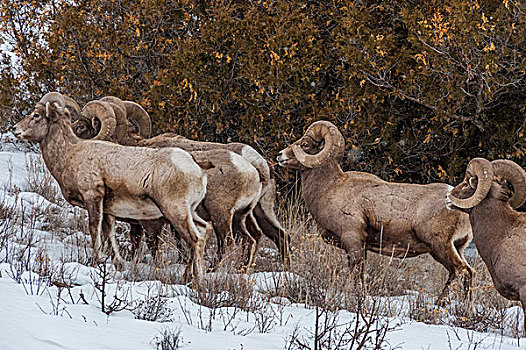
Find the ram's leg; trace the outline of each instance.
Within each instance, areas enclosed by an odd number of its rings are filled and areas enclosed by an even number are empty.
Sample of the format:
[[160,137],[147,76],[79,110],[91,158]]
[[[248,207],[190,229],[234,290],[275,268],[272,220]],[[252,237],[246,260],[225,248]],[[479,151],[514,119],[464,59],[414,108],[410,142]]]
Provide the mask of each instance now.
[[[344,249],[344,248],[340,239],[337,235],[332,232],[321,227],[317,227],[320,231],[320,235],[323,241],[328,244]],[[354,260],[351,256],[352,255],[347,254],[347,260],[348,266],[350,270],[353,270],[356,264]]]
[[250,267],[254,262],[255,256],[258,250],[261,239],[263,237],[263,233],[258,225],[256,220],[253,214],[253,209],[248,214],[246,220],[248,231],[250,236],[254,241],[253,246],[250,248],[252,256],[250,260],[249,265]]
[[333,235],[338,237],[338,240],[342,248],[346,251],[349,265],[350,269],[356,271],[357,275],[356,284],[357,286],[359,280],[364,291],[366,286],[365,281],[365,241],[366,235],[365,231],[357,230],[358,231],[344,233],[339,235],[333,234]]
[[278,231],[284,231],[275,213],[276,187],[276,181],[271,178],[266,188],[262,188],[262,193],[258,202],[259,206],[264,213],[270,225],[271,225]]
[[249,214],[252,210],[252,208],[248,207],[242,210],[237,212],[234,218],[234,225],[236,233],[239,232],[242,241],[243,251],[246,255],[243,263],[246,268],[250,269],[252,264],[254,257],[256,245],[256,240],[247,229],[247,218]]
[[105,214],[104,213],[103,218],[102,227],[103,235],[108,238],[111,244],[114,255],[113,263],[116,268],[120,270],[124,267],[124,260],[120,253],[120,248],[116,239],[115,228],[115,218],[113,215]]
[[102,198],[98,199],[94,199],[86,202],[86,210],[88,211],[89,223],[89,229],[92,240],[93,252],[93,265],[95,266],[102,261],[103,256],[102,249],[102,241],[101,236],[102,232],[103,212],[103,202]]
[[[211,222],[206,221],[203,217],[208,219],[210,215],[203,205],[203,200],[199,200],[186,210],[190,215],[187,221],[188,232],[193,231],[197,237],[197,243],[191,255],[192,262],[193,275],[200,278],[204,271],[205,264],[204,263],[204,256],[205,246],[209,236],[214,230]],[[202,212],[203,218],[200,214]]]
[[204,247],[208,230],[211,229],[211,225],[207,225],[207,227],[200,230],[194,221],[194,216],[198,214],[192,213],[191,207],[181,203],[177,204],[172,202],[173,203],[159,203],[159,207],[164,217],[171,223],[173,227],[189,245],[191,252],[191,256],[190,261],[185,270],[184,280],[187,281],[192,277],[200,277],[203,272],[204,265],[203,261]]
[[210,221],[211,221],[216,237],[217,245],[217,257],[213,259],[212,263],[214,267],[224,258],[225,254],[231,252],[235,242],[233,234],[233,224],[232,203],[224,202],[217,192],[208,192],[204,199],[193,214],[194,220],[202,225],[202,223],[207,223],[201,218],[203,217]]
[[259,227],[265,236],[267,236],[276,246],[279,249],[282,261],[286,270],[290,265],[291,261],[290,242],[290,237],[286,231],[279,224],[275,218],[275,214],[266,207],[267,213],[263,208],[260,201],[254,209],[253,213]]
[[134,255],[134,259],[136,258],[140,249],[140,245],[142,241],[143,237],[143,231],[142,226],[138,223],[130,223],[130,239],[132,248],[132,254]]
[[359,274],[362,285],[365,291],[367,288],[367,286],[365,276],[366,267],[367,255],[367,251],[365,248],[365,244],[364,246],[363,253],[363,257],[361,260],[359,268]]
[[219,263],[223,258],[226,253],[231,251],[234,244],[234,240],[232,228],[232,215],[229,213],[225,213],[224,210],[220,212],[216,211],[211,212],[210,216],[215,233],[217,242],[217,257]]
[[159,240],[161,232],[163,227],[164,221],[162,220],[149,220],[145,221],[141,220],[140,223],[144,230],[144,237],[147,245],[151,253],[153,258],[155,259],[159,251]]
[[464,296],[469,298],[471,300],[472,297],[471,292],[474,287],[475,283],[475,279],[476,273],[474,269],[469,265],[465,258],[465,250],[469,244],[471,238],[468,234],[464,239],[456,240],[454,243],[455,248],[460,258],[465,264],[465,269],[463,278],[464,286],[463,285],[464,291]]
[[178,252],[178,262],[184,264],[188,264],[190,260],[190,257],[188,256],[188,252],[184,244],[183,243],[183,239],[180,233],[171,225],[169,225],[170,227],[170,231],[172,235],[176,242],[175,244]]
[[[205,227],[200,226],[199,230],[200,234],[192,252],[190,265],[192,270],[191,276],[192,276],[198,279],[203,275],[204,269],[204,253],[206,242],[209,236],[213,230],[212,224],[207,222]],[[196,227],[196,225],[193,221],[188,225],[191,226]]]
[[451,283],[457,279],[461,275],[463,271],[468,271],[468,266],[460,256],[454,246],[453,242],[450,242],[444,246],[436,247],[431,253],[432,257],[438,262],[440,263],[448,270],[449,274],[448,279],[438,297],[437,304],[443,304],[444,300],[448,293]]

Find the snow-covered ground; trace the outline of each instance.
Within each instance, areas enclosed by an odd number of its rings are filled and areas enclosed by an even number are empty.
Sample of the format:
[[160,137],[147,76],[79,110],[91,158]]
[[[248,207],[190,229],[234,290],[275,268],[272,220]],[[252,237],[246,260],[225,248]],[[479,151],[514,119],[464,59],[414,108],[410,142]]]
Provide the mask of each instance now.
[[[157,281],[126,282],[118,278],[119,272],[112,273],[108,281],[106,305],[116,301],[115,295],[124,300],[128,307],[108,314],[101,312],[101,294],[99,288],[101,270],[80,264],[88,260],[75,246],[90,239],[75,229],[56,225],[48,231],[46,221],[52,215],[69,220],[79,216],[79,211],[59,202],[52,203],[37,193],[28,191],[28,160],[37,154],[25,154],[11,147],[0,147],[0,201],[3,207],[14,208],[0,224],[0,349],[154,349],[162,331],[178,335],[180,349],[291,349],[312,348],[316,310],[303,305],[291,304],[287,299],[273,298],[271,303],[262,303],[250,313],[233,307],[210,309],[196,303],[191,289],[181,285],[162,285]],[[496,333],[481,333],[444,325],[429,325],[411,320],[404,311],[404,298],[383,300],[400,307],[399,317],[380,318],[376,326],[388,324],[393,329],[386,334],[385,348],[417,349],[526,349],[526,338],[516,339]],[[243,276],[253,281],[255,295],[273,287],[272,282],[278,279],[270,272]],[[157,301],[161,312],[156,321],[137,320],[136,315],[147,308],[136,307]],[[337,313],[336,331],[344,332],[356,319],[356,315],[345,311]],[[35,271],[27,271],[28,266],[39,266],[43,278]],[[55,275],[55,285],[50,285],[45,275]],[[7,244],[1,245],[2,237],[7,237]],[[519,312],[518,307],[509,312]],[[17,261],[24,261],[25,266]]]

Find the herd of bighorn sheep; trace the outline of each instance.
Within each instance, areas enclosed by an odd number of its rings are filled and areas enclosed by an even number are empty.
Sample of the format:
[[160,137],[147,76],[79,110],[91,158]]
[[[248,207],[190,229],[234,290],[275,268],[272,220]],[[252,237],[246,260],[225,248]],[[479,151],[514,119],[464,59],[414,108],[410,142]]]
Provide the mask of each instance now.
[[[66,201],[87,210],[95,263],[102,258],[103,238],[108,239],[113,249],[114,262],[118,267],[124,264],[114,232],[115,219],[129,222],[134,248],[144,236],[153,255],[158,249],[159,235],[164,224],[171,224],[172,233],[190,246],[190,260],[184,275],[197,277],[203,273],[203,252],[208,235],[213,230],[217,238],[219,259],[235,242],[242,242],[246,252],[245,263],[250,266],[262,237],[267,236],[276,244],[285,267],[290,265],[290,238],[279,222],[274,210],[275,184],[267,161],[251,146],[239,143],[223,144],[190,140],[175,134],[164,134],[150,138],[151,122],[149,115],[139,104],[110,96],[89,102],[82,108],[72,99],[57,92],[50,92],[40,100],[31,114],[13,127],[13,134],[20,139],[39,143],[46,166],[57,181]],[[354,171],[343,172],[340,166],[345,150],[345,139],[335,125],[327,121],[318,121],[309,126],[301,138],[278,153],[277,161],[280,166],[301,171],[302,192],[306,206],[317,224],[324,240],[344,249],[351,267],[363,263],[366,251],[402,258],[428,253],[448,270],[449,276],[438,300],[443,298],[452,282],[462,277],[466,293],[473,283],[474,271],[464,258],[464,251],[472,239],[488,269],[498,292],[508,299],[520,300],[526,313],[526,214],[513,210],[526,202],[526,172],[513,161],[475,158],[468,165],[464,181],[454,188],[442,183],[422,185],[387,182],[372,174]]]

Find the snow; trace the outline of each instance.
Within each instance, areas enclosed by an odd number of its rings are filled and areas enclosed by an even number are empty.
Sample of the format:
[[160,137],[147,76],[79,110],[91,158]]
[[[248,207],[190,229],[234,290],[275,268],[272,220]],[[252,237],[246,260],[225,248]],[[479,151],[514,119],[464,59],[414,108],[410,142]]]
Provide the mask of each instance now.
[[26,160],[23,153],[4,152],[0,152],[0,183],[8,189],[15,186],[21,188],[25,184],[26,178]]
[[13,49],[11,45],[7,44],[7,39],[5,35],[0,34],[0,54],[2,55],[6,55],[10,57],[11,65],[11,69],[14,69],[18,64],[19,66],[19,59],[15,54]]
[[[92,299],[88,299],[89,305],[77,304],[67,304],[67,313],[60,316],[46,314],[41,309],[48,313],[52,311],[49,295],[26,295],[23,287],[8,277],[4,267],[0,281],[0,308],[4,322],[0,330],[2,349],[21,349],[25,348],[42,349],[152,349],[151,341],[163,326],[171,325],[175,328],[180,328],[183,341],[181,349],[283,349],[288,335],[296,324],[309,327],[313,324],[314,312],[299,306],[285,307],[285,313],[293,316],[284,327],[276,327],[269,333],[259,333],[255,331],[245,336],[236,333],[253,327],[242,314],[239,318],[236,331],[221,331],[222,324],[214,325],[213,331],[207,332],[187,323],[178,302],[171,298],[171,305],[174,309],[173,322],[163,323],[136,320],[130,311],[122,311],[110,316],[103,314]],[[416,322],[406,322],[397,330],[389,333],[389,343],[402,349],[449,349],[449,341],[453,349],[467,349],[468,344],[480,342],[479,349],[517,349],[516,340],[492,334],[484,334],[457,329],[458,338],[451,328],[443,326],[432,326]],[[188,300],[184,300],[194,322],[198,320],[199,307]],[[77,298],[79,292],[83,290],[87,295],[93,289],[87,284],[73,288],[73,299]],[[342,319],[350,319],[348,312]],[[56,292],[56,287],[52,287],[50,293]]]
[[[169,320],[164,322],[137,320],[130,308],[107,315],[101,311],[100,293],[95,287],[95,282],[99,282],[98,270],[75,261],[63,261],[65,256],[70,256],[76,242],[90,240],[80,232],[71,232],[65,237],[57,232],[44,230],[42,223],[36,222],[33,228],[26,226],[23,231],[19,230],[8,243],[8,249],[0,251],[0,347],[5,350],[16,349],[154,349],[153,339],[165,328],[180,332],[180,349],[237,349],[285,349],[295,330],[308,345],[315,319],[315,309],[292,303],[284,297],[273,297],[270,303],[262,303],[262,309],[250,312],[228,307],[212,310],[194,302],[191,288],[181,285],[163,285],[157,281],[130,282],[117,279],[119,272],[108,282],[107,303],[111,301],[116,293],[131,303],[146,299],[151,293],[162,292]],[[411,320],[403,310],[408,297],[380,298],[399,311],[399,317],[381,318],[380,324],[388,322],[394,329],[387,334],[388,348],[412,349],[526,349],[526,338],[516,339],[496,333],[481,333],[444,325],[429,325]],[[4,205],[14,206],[16,213],[29,217],[35,214],[37,218],[44,209],[51,209],[65,217],[73,212],[73,208],[52,203],[40,195],[27,191],[28,159],[39,156],[0,147],[0,176],[0,196]],[[33,239],[34,245],[29,262],[38,252],[48,260],[50,271],[64,270],[61,275],[70,287],[59,289],[62,297],[58,299],[59,287],[55,285],[48,286],[48,279],[34,271],[22,271],[9,252],[24,246],[24,240]],[[290,272],[262,272],[244,276],[253,282],[255,296],[275,290],[284,278],[293,276]],[[338,324],[344,325],[354,321],[357,315],[341,310],[338,314]],[[265,330],[258,316],[274,314]],[[517,307],[509,313],[521,312]],[[32,232],[33,238],[28,238],[28,232]],[[81,293],[86,303],[82,302]]]

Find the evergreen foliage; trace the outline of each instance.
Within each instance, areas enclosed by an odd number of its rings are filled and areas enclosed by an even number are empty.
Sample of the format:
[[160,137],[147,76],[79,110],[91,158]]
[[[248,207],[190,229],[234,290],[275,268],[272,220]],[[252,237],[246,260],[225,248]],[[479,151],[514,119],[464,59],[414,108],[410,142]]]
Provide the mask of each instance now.
[[33,1],[5,0],[0,4],[0,34],[20,59],[14,69],[10,56],[1,58],[0,112],[5,120],[13,108],[18,112],[25,111],[47,91],[58,90],[84,103],[108,94],[141,103],[151,115],[157,132],[175,132],[194,139],[224,142],[239,141],[252,145],[271,160],[280,149],[301,136],[311,122],[321,119],[331,120],[339,127],[348,142],[344,168],[372,172],[385,179],[407,182],[458,181],[471,157],[509,158],[525,166],[526,48],[526,4],[522,1],[486,1],[464,0],[395,1],[203,0],[37,0]]

